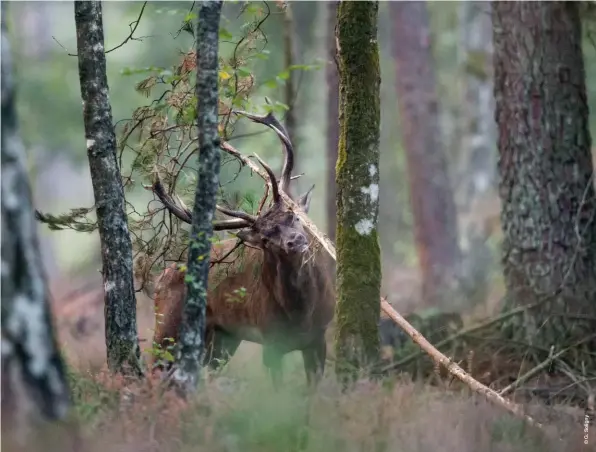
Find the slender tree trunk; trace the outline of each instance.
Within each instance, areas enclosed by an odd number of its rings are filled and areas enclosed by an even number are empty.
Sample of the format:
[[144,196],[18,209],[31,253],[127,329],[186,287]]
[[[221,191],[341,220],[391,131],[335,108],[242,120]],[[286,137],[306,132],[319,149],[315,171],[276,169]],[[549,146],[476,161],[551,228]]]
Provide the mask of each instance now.
[[206,319],[207,296],[211,241],[213,234],[212,220],[214,216],[217,192],[219,184],[220,160],[218,125],[218,38],[222,4],[221,0],[209,0],[201,3],[197,29],[197,71],[196,92],[198,100],[199,158],[198,180],[193,211],[187,269],[187,296],[183,312],[179,338],[174,377],[184,392],[189,393],[196,390],[199,379],[202,359],[205,346],[204,342]]
[[[505,330],[507,334],[547,348],[554,345],[562,347],[594,332],[594,323],[582,316],[596,317],[596,199],[590,150],[589,115],[586,97],[585,72],[581,44],[581,22],[578,2],[493,2],[495,90],[499,156],[500,194],[502,202],[501,220],[504,233],[502,262],[507,292],[506,307],[541,304],[516,322],[512,321]],[[593,354],[586,354],[584,364],[587,369],[594,370]],[[591,341],[592,353],[596,345],[596,341]]]
[[492,60],[492,26],[489,2],[467,1],[460,4],[460,51],[459,64],[461,73],[462,91],[461,139],[459,143],[460,153],[456,198],[459,215],[459,226],[462,247],[465,254],[462,272],[468,291],[468,296],[476,303],[484,302],[487,294],[490,272],[497,259],[487,242],[491,230],[485,225],[489,219],[481,214],[487,205],[495,205],[494,200],[497,196],[496,187],[496,163],[497,159],[496,140],[496,127],[494,119],[494,91]]
[[[295,71],[289,69],[295,64],[295,57],[296,53],[294,36],[295,32],[294,21],[290,2],[285,2],[284,19],[284,66],[290,73],[285,85],[285,102],[289,107],[285,117],[285,128],[293,144],[294,153],[299,155],[298,148],[299,147],[297,117],[296,80]],[[295,164],[294,171],[298,174],[298,166],[297,161],[300,159],[295,159]]]
[[4,449],[19,443],[27,450],[40,432],[39,427],[48,421],[60,421],[66,419],[71,403],[64,365],[55,336],[49,300],[49,293],[40,253],[38,236],[25,161],[25,149],[19,133],[15,99],[15,75],[13,71],[11,50],[6,27],[5,3],[3,3],[1,29],[2,68],[1,73],[1,225],[2,236],[1,305],[1,374],[2,444]]
[[328,92],[327,107],[327,133],[326,137],[327,145],[327,164],[326,197],[327,229],[329,238],[335,242],[336,224],[336,196],[337,192],[336,187],[336,167],[338,151],[339,133],[339,88],[338,69],[336,60],[337,54],[335,29],[337,18],[338,1],[333,0],[327,3],[328,16],[327,33],[328,31],[327,44],[328,54],[326,70],[327,94]]
[[461,259],[458,243],[457,214],[449,179],[446,158],[441,145],[441,133],[439,125],[438,103],[432,59],[428,13],[424,2],[390,2],[389,7],[393,22],[393,33],[394,57],[396,65],[396,85],[409,178],[411,204],[414,222],[414,232],[422,278],[422,301],[427,306],[449,307],[453,300],[452,293],[458,278]]
[[353,375],[353,371],[378,360],[379,342],[377,325],[380,313],[381,264],[377,228],[378,217],[380,122],[380,74],[377,30],[378,2],[363,2],[341,1],[337,15],[337,47],[339,64],[340,92],[339,116],[340,130],[337,167],[337,286],[338,292],[336,344],[337,372],[341,379]]
[[80,80],[87,150],[95,200],[102,254],[105,303],[106,344],[108,368],[115,372],[141,374],[140,355],[137,332],[136,303],[133,280],[132,245],[128,228],[123,187],[116,152],[116,141],[109,98],[105,58],[101,1],[75,1],[75,17]]

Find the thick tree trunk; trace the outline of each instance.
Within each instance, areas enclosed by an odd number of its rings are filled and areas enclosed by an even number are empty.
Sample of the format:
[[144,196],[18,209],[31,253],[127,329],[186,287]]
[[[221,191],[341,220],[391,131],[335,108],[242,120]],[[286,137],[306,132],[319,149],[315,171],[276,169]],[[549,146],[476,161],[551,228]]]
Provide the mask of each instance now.
[[331,241],[335,242],[336,224],[336,196],[337,192],[336,187],[336,167],[338,151],[339,131],[339,89],[338,68],[336,62],[337,55],[335,29],[337,18],[337,10],[339,2],[332,0],[327,5],[328,14],[327,33],[327,44],[328,54],[326,70],[326,80],[328,97],[327,102],[327,133],[326,137],[327,149],[326,209],[327,217],[327,233]]
[[458,282],[461,259],[458,241],[457,214],[449,179],[446,159],[441,143],[441,133],[439,125],[438,105],[431,49],[428,13],[424,2],[389,2],[393,25],[393,42],[396,67],[396,87],[409,174],[410,198],[414,222],[414,232],[422,278],[422,297],[424,305],[449,308],[453,300],[452,293]]
[[123,187],[116,152],[116,141],[109,98],[105,58],[101,1],[75,1],[75,17],[80,80],[87,150],[94,194],[102,253],[105,300],[106,345],[108,367],[115,372],[141,374],[136,315],[136,303],[133,280],[132,245],[128,228]]
[[373,363],[378,359],[379,343],[378,330],[381,265],[377,228],[379,205],[380,85],[380,73],[377,31],[378,2],[363,2],[341,1],[337,16],[337,45],[339,65],[340,89],[339,117],[340,129],[337,169],[337,285],[338,294],[336,343],[337,373],[342,378],[352,376],[354,370]]
[[6,28],[5,3],[2,7],[1,40],[2,59],[1,82],[1,162],[1,229],[2,233],[1,308],[1,373],[2,445],[7,448],[13,441],[19,443],[34,441],[39,432],[40,422],[65,419],[70,407],[70,396],[63,363],[55,337],[50,307],[49,294],[42,263],[28,177],[25,165],[25,149],[19,133],[15,99],[15,77],[13,71],[11,50]]
[[[502,261],[507,291],[507,308],[540,303],[535,310],[526,313],[523,323],[510,323],[507,332],[536,345],[561,347],[594,332],[594,324],[581,316],[596,316],[596,200],[590,151],[591,141],[588,126],[589,115],[586,97],[585,74],[581,43],[581,25],[578,2],[493,2],[495,90],[499,156],[500,194],[502,205],[501,219],[504,235]],[[594,370],[594,361],[583,364]]]
[[219,26],[222,4],[221,0],[201,2],[197,31],[197,71],[196,92],[198,100],[197,112],[198,116],[199,163],[198,178],[193,211],[187,269],[187,293],[178,342],[176,369],[173,375],[175,380],[186,393],[195,391],[199,380],[201,364],[205,346],[204,342],[206,319],[207,293],[211,243],[213,232],[212,222],[215,210],[217,192],[219,184],[220,160],[218,125],[218,62]]

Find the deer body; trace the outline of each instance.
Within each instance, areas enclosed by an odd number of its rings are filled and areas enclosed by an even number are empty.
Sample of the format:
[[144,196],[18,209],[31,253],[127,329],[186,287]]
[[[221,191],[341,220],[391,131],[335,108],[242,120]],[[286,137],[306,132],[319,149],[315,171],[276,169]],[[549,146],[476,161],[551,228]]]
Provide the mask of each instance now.
[[[279,386],[281,375],[281,358],[287,353],[297,350],[302,351],[308,385],[317,383],[324,371],[326,352],[325,332],[333,317],[335,308],[335,262],[324,250],[313,246],[315,241],[309,232],[305,231],[297,216],[282,204],[276,179],[269,167],[259,159],[271,182],[273,204],[263,213],[255,216],[218,207],[221,212],[237,218],[220,224],[217,229],[242,228],[236,235],[243,245],[236,248],[237,240],[226,240],[212,246],[210,258],[213,265],[209,274],[206,316],[206,360],[214,369],[220,361],[232,356],[243,340],[263,344],[263,363],[269,370],[275,386]],[[158,279],[155,288],[156,323],[154,341],[163,346],[169,345],[168,337],[177,340],[186,293],[184,274],[175,264],[165,270]],[[283,128],[271,114],[261,117],[243,114],[274,129],[284,145],[285,158],[280,185],[287,194],[293,163],[292,146]],[[162,189],[153,189],[172,213],[187,222],[191,222],[190,213],[175,206]],[[296,201],[306,213],[309,209],[311,189]]]
[[[334,262],[323,250],[316,250],[314,256],[287,258],[278,258],[265,251],[245,246],[234,251],[212,267],[210,272],[207,313],[206,361],[213,367],[217,367],[218,361],[232,356],[243,340],[264,345],[263,362],[270,369],[275,385],[279,384],[282,356],[296,350],[302,350],[308,382],[312,383],[322,375],[326,349],[325,332],[334,315],[335,301],[333,272]],[[162,347],[169,346],[170,339],[177,340],[186,291],[185,274],[174,264],[164,271],[157,282],[155,294],[156,320],[154,341]],[[211,252],[211,261],[218,261],[236,245],[236,240],[227,240],[214,245]]]

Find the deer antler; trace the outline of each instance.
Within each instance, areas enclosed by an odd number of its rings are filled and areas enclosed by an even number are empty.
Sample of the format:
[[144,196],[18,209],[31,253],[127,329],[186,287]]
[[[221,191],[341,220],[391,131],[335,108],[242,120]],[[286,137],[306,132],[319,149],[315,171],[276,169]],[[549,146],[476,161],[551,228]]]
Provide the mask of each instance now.
[[[169,212],[181,220],[188,224],[192,224],[192,214],[189,209],[185,208],[179,207],[171,196],[165,190],[157,173],[154,174],[154,183],[149,187],[156,195]],[[216,221],[212,223],[214,230],[219,231],[233,229],[241,229],[249,226],[255,221],[253,217],[245,213],[244,216],[239,216],[235,219]]]
[[291,180],[293,179],[291,175],[294,165],[294,149],[286,130],[272,112],[270,112],[266,115],[257,115],[240,110],[233,110],[233,112],[246,117],[254,122],[265,125],[273,130],[278,136],[282,144],[284,151],[284,161],[281,174],[280,181],[281,190],[289,194],[288,192]]
[[226,215],[242,219],[250,223],[254,223],[255,222],[257,218],[254,216],[244,212],[232,210],[218,205],[216,205],[217,210],[218,210]]
[[276,205],[281,203],[281,199],[278,186],[277,181],[273,172],[271,168],[255,153],[254,154],[255,157],[264,169],[266,172],[270,180],[272,192],[273,201]]

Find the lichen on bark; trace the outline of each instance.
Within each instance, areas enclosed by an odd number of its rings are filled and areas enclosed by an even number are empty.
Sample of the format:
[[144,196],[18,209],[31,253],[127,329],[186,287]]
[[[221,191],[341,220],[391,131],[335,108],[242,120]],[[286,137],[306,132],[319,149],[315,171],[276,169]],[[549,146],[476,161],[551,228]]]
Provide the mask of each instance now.
[[106,69],[101,1],[75,1],[74,9],[76,26],[78,59],[87,151],[93,188],[102,255],[105,302],[106,345],[108,367],[113,371],[140,375],[142,371],[140,365],[140,351],[138,341],[136,318],[136,301],[133,280],[132,246],[125,209],[125,199],[116,152],[116,140],[109,97]]
[[30,190],[25,162],[25,149],[20,136],[15,101],[15,78],[13,73],[11,49],[7,34],[5,7],[3,2],[2,7],[1,42],[1,99],[1,218],[2,243],[1,252],[1,378],[2,390],[1,405],[4,416],[2,423],[2,444],[6,447],[5,436],[10,436],[12,441],[21,439],[28,441],[32,439],[30,428],[37,430],[39,421],[65,420],[70,407],[70,395],[65,373],[65,368],[55,336],[50,309],[49,294],[41,258]]
[[[585,73],[581,43],[581,22],[578,2],[493,2],[495,90],[499,156],[500,195],[502,202],[501,221],[504,235],[502,260],[507,292],[505,308],[538,304],[537,308],[505,326],[503,333],[544,347],[569,345],[594,331],[591,319],[596,313],[596,204],[591,155],[591,139],[588,127],[589,113],[586,98]],[[593,362],[584,364],[594,369],[593,354],[586,354]],[[593,340],[587,347],[596,346]]]
[[214,215],[219,181],[220,159],[218,124],[218,61],[219,27],[222,4],[222,0],[208,0],[201,3],[197,28],[197,69],[196,92],[198,100],[197,113],[198,118],[199,164],[198,177],[193,210],[186,279],[187,291],[177,347],[176,363],[173,378],[186,393],[196,391],[200,375],[201,363],[205,347],[204,340],[205,332],[207,296],[211,241],[213,234],[212,222]]
[[336,372],[342,378],[354,375],[353,371],[371,364],[378,359],[378,323],[380,312],[379,304],[381,275],[380,252],[377,232],[379,171],[380,77],[377,31],[378,2],[360,2],[342,1],[338,7],[336,32],[337,38],[340,84],[340,103],[339,110],[340,132],[336,172],[337,194],[337,285],[338,295],[336,340],[335,344],[337,360]]

